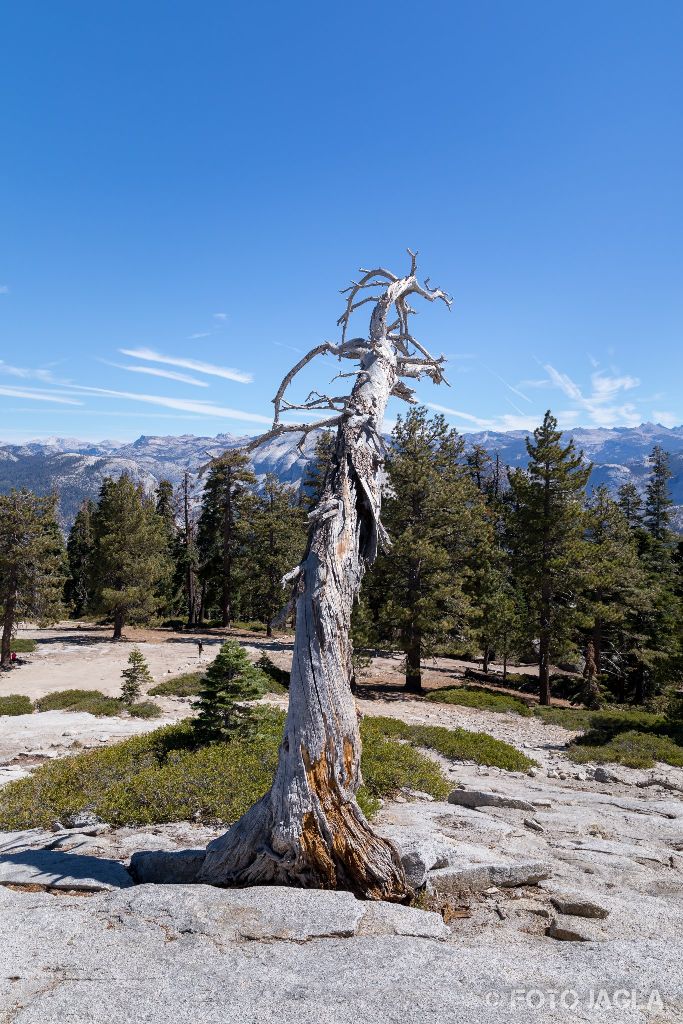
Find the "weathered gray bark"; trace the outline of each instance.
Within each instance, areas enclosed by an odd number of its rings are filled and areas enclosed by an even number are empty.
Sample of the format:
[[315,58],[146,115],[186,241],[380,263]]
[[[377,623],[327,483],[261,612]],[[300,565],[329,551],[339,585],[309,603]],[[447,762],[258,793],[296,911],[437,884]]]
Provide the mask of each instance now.
[[[351,890],[362,897],[403,901],[411,894],[395,847],[374,833],[354,798],[361,783],[358,717],[350,687],[352,671],[349,631],[351,613],[365,570],[374,560],[385,536],[380,522],[383,417],[391,393],[412,401],[412,393],[399,379],[427,374],[436,382],[443,380],[442,359],[433,359],[409,334],[407,297],[412,294],[450,301],[442,291],[417,283],[413,254],[410,274],[401,279],[384,270],[369,271],[350,288],[340,345],[325,344],[312,351],[287,375],[275,399],[275,423],[267,437],[295,429],[307,432],[312,426],[281,424],[280,411],[296,408],[332,409],[337,415],[323,423],[338,425],[336,446],[324,494],[311,515],[307,554],[289,579],[295,581],[296,631],[287,718],[276,775],[271,790],[225,834],[210,844],[200,880],[218,885],[278,884]],[[342,398],[310,397],[302,407],[285,402],[284,392],[294,375],[320,351],[359,360],[351,395]],[[374,301],[368,339],[344,340],[349,318],[357,306]],[[361,290],[380,286],[381,293],[355,300]]]

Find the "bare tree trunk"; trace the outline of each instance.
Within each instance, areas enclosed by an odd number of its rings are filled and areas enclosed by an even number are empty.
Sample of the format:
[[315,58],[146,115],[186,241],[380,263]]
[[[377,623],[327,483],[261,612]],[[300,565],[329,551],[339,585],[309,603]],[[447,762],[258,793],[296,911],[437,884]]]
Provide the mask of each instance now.
[[[417,366],[439,381],[441,360],[434,360],[420,347],[425,359],[409,363],[406,296],[416,292],[431,300],[447,296],[417,283],[414,258],[410,276],[400,279],[384,270],[368,272],[352,289],[343,321],[345,328],[357,293],[379,274],[383,294],[364,299],[375,302],[368,341],[357,339],[334,346],[328,343],[312,351],[287,375],[275,400],[276,420],[269,437],[293,428],[278,423],[280,404],[286,387],[294,375],[315,354],[324,351],[361,360],[351,395],[343,399],[320,398],[299,408],[329,408],[340,414],[324,424],[338,423],[335,452],[322,499],[311,514],[307,550],[296,576],[296,632],[289,696],[289,707],[277,771],[270,791],[224,835],[209,845],[200,880],[218,885],[287,884],[304,887],[348,889],[365,898],[405,901],[411,892],[394,845],[374,833],[354,798],[361,782],[358,717],[350,688],[352,665],[349,631],[352,608],[366,568],[374,561],[384,533],[380,520],[383,416],[391,393],[411,394],[399,380],[399,374],[418,376]],[[399,319],[389,325],[388,315],[393,305]]]
[[124,616],[121,610],[117,609],[114,614],[114,630],[112,638],[114,640],[120,640],[122,637],[122,633],[124,622]]
[[183,501],[184,523],[185,551],[186,566],[185,571],[185,581],[187,604],[187,626],[194,626],[197,621],[197,583],[195,569],[192,558],[195,542],[195,525],[192,518],[190,507],[190,484],[189,473],[185,472],[183,479]]
[[596,675],[600,675],[602,672],[602,630],[601,623],[597,622],[594,626],[592,634],[592,638],[595,666],[595,671]]
[[405,691],[418,694],[422,693],[421,660],[421,650],[422,642],[421,633],[418,627],[413,626],[409,630],[409,634],[406,643],[406,666]]
[[1,669],[9,669],[12,667],[11,654],[11,642],[14,625],[14,620],[16,604],[16,595],[11,595],[5,602],[3,620],[3,628],[1,645],[0,666]]
[[544,580],[542,584],[539,647],[539,704],[547,706],[551,704],[550,677],[550,594],[549,587]]
[[551,696],[549,676],[549,641],[545,630],[542,630],[539,646],[539,703],[548,707],[551,703]]

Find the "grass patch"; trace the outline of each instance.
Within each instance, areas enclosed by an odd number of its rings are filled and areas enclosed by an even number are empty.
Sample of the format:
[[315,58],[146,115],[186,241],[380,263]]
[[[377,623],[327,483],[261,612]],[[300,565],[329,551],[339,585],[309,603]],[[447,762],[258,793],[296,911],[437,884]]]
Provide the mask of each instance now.
[[571,708],[537,707],[533,712],[544,721],[583,733],[568,747],[567,754],[575,763],[619,763],[631,768],[651,768],[657,760],[675,766],[683,766],[683,736],[678,726],[664,715],[642,709],[614,709],[594,711]]
[[662,714],[637,709],[633,710],[615,710],[589,713],[585,731],[568,749],[568,756],[577,763],[619,763],[631,768],[651,768],[657,760],[675,766],[683,766],[683,736],[679,725]]
[[151,701],[142,701],[131,705],[126,708],[131,717],[143,719],[154,719],[161,716],[161,711],[157,705]]
[[[270,708],[256,709],[257,731],[249,740],[234,740],[197,748],[189,720],[100,749],[43,764],[28,778],[11,783],[0,790],[0,828],[46,827],[61,817],[87,809],[114,825],[155,824],[180,820],[227,824],[235,820],[269,788],[276,767],[285,714]],[[365,813],[373,814],[380,798],[389,796],[404,786],[422,790],[443,799],[451,788],[433,760],[388,735],[372,718],[361,723],[364,743],[362,766],[365,783],[358,796]]]
[[271,680],[271,689],[266,692],[277,693],[285,693],[289,690],[291,675],[290,671],[279,668],[265,652],[262,652],[261,656],[256,665],[259,671]]
[[34,653],[37,649],[37,643],[35,639],[21,638],[15,638],[10,641],[10,651],[17,653]]
[[85,712],[99,717],[108,716],[117,716],[126,711],[133,717],[149,719],[159,717],[161,713],[160,709],[151,701],[143,701],[127,707],[119,698],[110,697],[97,690],[70,689],[62,691],[56,691],[39,698],[36,702],[37,711],[61,710],[71,712]]
[[29,697],[23,695],[11,694],[0,695],[0,716],[15,716],[33,713],[33,704]]
[[411,725],[392,718],[378,717],[364,720],[371,723],[373,728],[386,737],[401,738],[415,746],[431,749],[450,759],[457,760],[472,760],[479,764],[497,767],[511,771],[525,771],[536,763],[511,745],[495,739],[486,733],[424,725]]
[[618,734],[603,745],[573,744],[568,748],[568,756],[577,763],[619,763],[632,768],[651,768],[657,761],[683,768],[683,748],[668,736],[630,730]]
[[366,718],[361,722],[361,735],[363,746],[361,761],[364,785],[359,793],[359,802],[364,812],[371,815],[382,797],[391,795],[404,787],[428,793],[437,799],[445,799],[453,787],[444,777],[437,764],[407,743],[396,743],[396,736],[387,734],[379,724],[382,719]]
[[185,697],[196,696],[200,692],[202,681],[204,676],[203,672],[197,671],[183,673],[172,677],[156,685],[148,691],[148,695],[153,696],[170,696]]
[[501,713],[513,712],[523,716],[531,715],[530,709],[523,700],[509,695],[496,693],[480,687],[459,687],[451,686],[432,691],[427,695],[427,699],[434,702],[452,704]]
[[532,713],[547,723],[561,726],[569,730],[576,731],[596,730],[609,738],[618,732],[633,729],[646,731],[664,724],[665,720],[663,715],[650,712],[641,709],[629,710],[604,710],[598,711],[576,708],[565,708],[550,706],[535,706]]
[[62,710],[69,711],[83,711],[99,716],[116,715],[120,714],[122,706],[116,698],[108,697],[99,690],[69,689],[47,694],[36,701],[36,708],[40,711]]

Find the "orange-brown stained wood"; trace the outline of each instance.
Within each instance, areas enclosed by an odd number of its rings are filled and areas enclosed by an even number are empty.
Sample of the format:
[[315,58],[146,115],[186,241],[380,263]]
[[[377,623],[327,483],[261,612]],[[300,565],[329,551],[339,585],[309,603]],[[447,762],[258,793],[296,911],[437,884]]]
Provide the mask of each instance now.
[[[313,868],[320,886],[326,888],[345,888],[365,898],[403,902],[410,898],[412,891],[407,884],[398,854],[390,842],[376,835],[356,812],[356,805],[344,800],[334,779],[334,740],[329,736],[326,748],[320,758],[312,762],[308,750],[302,746],[301,751],[310,789],[318,799],[329,837],[327,841],[315,812],[307,812],[304,816],[301,840],[309,867]],[[351,774],[353,763],[353,748],[349,738],[344,738],[344,766]],[[372,866],[377,860],[384,868],[380,878],[375,877]]]

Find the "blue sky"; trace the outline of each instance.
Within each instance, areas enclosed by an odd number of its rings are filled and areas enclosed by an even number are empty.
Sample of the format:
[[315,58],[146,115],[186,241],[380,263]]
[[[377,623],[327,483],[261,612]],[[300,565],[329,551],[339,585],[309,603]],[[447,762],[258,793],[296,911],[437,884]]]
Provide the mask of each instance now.
[[[677,2],[504,0],[326,4],[301,3],[38,2],[3,6],[0,63],[0,439],[11,442],[48,435],[132,439],[141,433],[258,433],[271,415],[270,399],[288,365],[319,341],[336,339],[342,289],[361,266],[407,267],[406,246],[420,250],[420,270],[455,297],[453,312],[429,307],[419,316],[419,336],[430,349],[448,355],[451,389],[421,384],[419,399],[443,408],[458,429],[530,429],[550,406],[564,425],[682,424],[683,182],[683,5]],[[324,359],[301,384],[324,389],[338,367]]]

